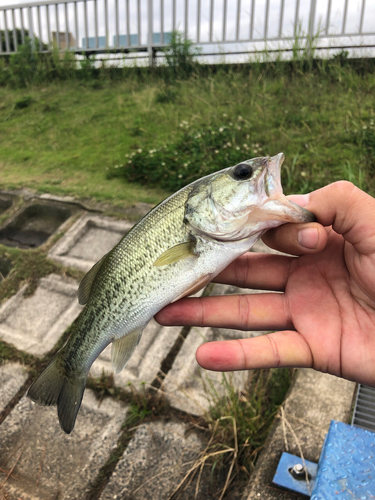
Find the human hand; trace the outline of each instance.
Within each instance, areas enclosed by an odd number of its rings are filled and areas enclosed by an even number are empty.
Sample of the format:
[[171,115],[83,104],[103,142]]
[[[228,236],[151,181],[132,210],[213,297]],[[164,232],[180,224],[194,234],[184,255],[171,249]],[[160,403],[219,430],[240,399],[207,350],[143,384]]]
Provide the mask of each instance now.
[[156,315],[157,321],[164,325],[190,325],[232,328],[242,330],[276,330],[276,332],[255,338],[207,343],[199,347],[196,354],[198,363],[206,369],[222,371],[289,366],[309,367],[375,387],[375,199],[346,181],[340,181],[306,195],[296,195],[291,199],[315,214],[318,222],[307,224],[287,224],[267,232],[262,239],[268,246],[299,257],[264,254],[248,253],[234,261],[214,281],[243,287],[284,292],[183,299],[166,307]]

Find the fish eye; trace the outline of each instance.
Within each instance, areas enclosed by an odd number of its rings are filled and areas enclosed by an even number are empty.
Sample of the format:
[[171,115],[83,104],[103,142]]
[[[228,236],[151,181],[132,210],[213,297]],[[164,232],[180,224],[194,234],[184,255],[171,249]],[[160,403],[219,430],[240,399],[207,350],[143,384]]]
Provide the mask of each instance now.
[[244,163],[240,163],[242,164],[237,165],[234,170],[233,173],[233,178],[236,180],[248,180],[253,174],[253,168],[249,165]]

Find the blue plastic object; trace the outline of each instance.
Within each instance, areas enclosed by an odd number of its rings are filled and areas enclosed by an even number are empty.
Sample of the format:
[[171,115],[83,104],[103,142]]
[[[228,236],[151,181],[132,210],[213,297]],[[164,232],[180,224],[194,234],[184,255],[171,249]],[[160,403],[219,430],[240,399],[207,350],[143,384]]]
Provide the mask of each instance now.
[[308,498],[310,498],[310,494],[313,487],[317,472],[318,465],[316,463],[305,460],[305,464],[308,475],[309,481],[307,484],[305,472],[302,474],[300,479],[296,479],[292,474],[292,470],[295,465],[299,464],[304,465],[300,457],[284,452],[281,457],[273,481],[274,486],[304,495]]
[[375,500],[375,433],[339,422],[332,421],[324,443],[318,466],[318,471],[311,496],[311,500]]

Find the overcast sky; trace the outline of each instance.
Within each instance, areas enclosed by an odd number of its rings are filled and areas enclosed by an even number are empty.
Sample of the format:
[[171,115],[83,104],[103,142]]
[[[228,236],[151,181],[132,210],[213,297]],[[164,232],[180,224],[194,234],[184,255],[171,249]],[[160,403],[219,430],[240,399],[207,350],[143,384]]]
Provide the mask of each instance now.
[[[119,34],[126,34],[128,24],[130,27],[130,34],[138,34],[138,25],[137,0],[118,0],[119,17],[118,22]],[[250,32],[252,0],[240,0],[239,35],[240,39],[248,39]],[[214,0],[214,9],[212,38],[214,42],[222,43],[223,39],[224,0]],[[346,24],[346,33],[354,33],[358,31],[363,0],[349,0]],[[254,0],[254,10],[253,37],[259,39],[264,37],[266,0]],[[236,39],[237,21],[237,0],[226,0],[226,40]],[[284,0],[284,11],[282,27],[282,36],[293,36],[296,5],[296,0]],[[330,33],[340,33],[342,28],[345,0],[331,0],[332,5],[329,25]],[[269,0],[268,37],[277,37],[279,31],[281,0]],[[210,10],[211,0],[201,0],[200,42],[209,41],[210,23]],[[188,36],[196,42],[197,36],[197,0],[188,0]],[[33,8],[33,31],[47,43],[47,7],[40,7],[41,35],[38,28],[37,8]],[[375,0],[367,0],[363,25],[363,32],[374,31],[375,23]],[[317,0],[315,31],[326,26],[328,0]],[[115,0],[108,0],[109,45],[113,45],[116,32],[115,11]],[[141,34],[141,43],[147,43],[147,10],[148,0],[140,0]],[[78,43],[81,47],[85,36],[84,8],[83,2],[78,1]],[[300,0],[299,17],[304,33],[308,28],[308,19],[310,8],[310,0]],[[185,27],[185,0],[176,0],[176,26],[182,31]],[[164,32],[170,32],[172,28],[172,8],[173,0],[164,0]],[[89,0],[87,4],[88,8],[88,37],[95,37],[94,0]],[[98,36],[105,36],[104,0],[97,0],[98,16]],[[160,12],[161,0],[153,0],[153,33],[161,31]],[[68,7],[68,29],[77,38],[74,6],[72,2]],[[59,31],[65,32],[66,25],[64,4],[58,7]],[[55,6],[50,6],[50,31],[56,31],[56,17]],[[0,0],[0,7],[21,4],[16,0]],[[15,26],[20,27],[20,9],[15,9]],[[7,24],[9,29],[13,28],[11,11],[7,12]],[[29,23],[26,9],[23,10],[24,26],[28,29]],[[0,11],[0,29],[4,29],[4,17]],[[129,1],[129,21],[126,15],[126,6]]]

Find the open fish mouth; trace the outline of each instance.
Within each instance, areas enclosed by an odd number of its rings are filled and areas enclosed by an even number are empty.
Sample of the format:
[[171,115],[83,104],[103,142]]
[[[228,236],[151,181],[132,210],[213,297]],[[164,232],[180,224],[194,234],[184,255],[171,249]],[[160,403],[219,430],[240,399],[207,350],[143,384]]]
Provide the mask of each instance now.
[[278,155],[268,158],[263,181],[263,185],[266,196],[265,201],[261,205],[257,211],[257,217],[259,221],[264,220],[298,223],[307,222],[313,222],[317,219],[311,212],[291,201],[283,194],[281,183],[281,166],[285,157],[284,153],[279,153]]

